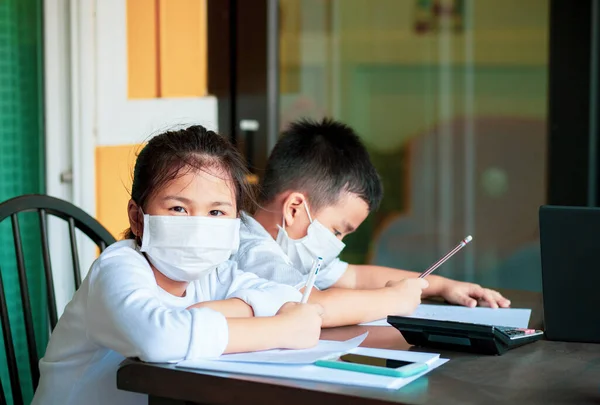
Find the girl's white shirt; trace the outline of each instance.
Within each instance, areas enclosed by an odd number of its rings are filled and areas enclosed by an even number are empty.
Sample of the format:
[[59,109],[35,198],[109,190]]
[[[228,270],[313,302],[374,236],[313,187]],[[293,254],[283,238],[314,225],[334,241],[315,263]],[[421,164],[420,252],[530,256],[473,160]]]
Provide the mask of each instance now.
[[62,315],[52,335],[44,357],[40,361],[41,378],[32,405],[121,404],[147,404],[147,396],[118,390],[116,386],[116,374],[119,364],[127,357],[137,357],[146,362],[175,362],[186,359],[219,357],[228,344],[228,327],[226,319],[221,313],[207,308],[186,310],[189,306],[199,302],[232,298],[242,299],[253,308],[255,316],[273,316],[285,302],[301,300],[301,294],[293,287],[264,280],[254,274],[238,270],[236,262],[228,261],[201,279],[190,283],[183,298],[171,295],[158,286],[150,265],[131,239],[115,243],[107,248],[93,264],[87,276]]

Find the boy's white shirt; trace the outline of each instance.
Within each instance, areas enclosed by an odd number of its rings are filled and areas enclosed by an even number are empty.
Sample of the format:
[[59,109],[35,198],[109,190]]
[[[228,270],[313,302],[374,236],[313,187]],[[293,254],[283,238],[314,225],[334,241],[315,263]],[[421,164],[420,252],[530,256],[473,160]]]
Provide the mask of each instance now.
[[[240,245],[238,251],[230,258],[237,262],[239,267],[258,276],[275,282],[289,285],[299,289],[305,286],[310,269],[299,269],[295,267],[290,259],[264,227],[250,215],[242,213],[242,222],[240,226]],[[348,268],[348,263],[336,258],[327,266],[319,271],[315,284],[318,289],[323,290],[331,287],[339,280]]]
[[173,362],[185,359],[217,357],[224,352],[228,342],[228,328],[226,319],[221,313],[207,308],[186,310],[188,306],[205,301],[232,298],[239,298],[251,305],[256,316],[272,316],[286,301],[300,301],[301,295],[295,288],[262,279],[251,273],[241,271],[235,262],[227,261],[201,280],[190,283],[184,297],[173,296],[160,288],[146,259],[136,248],[132,240],[118,242],[108,247],[94,264],[72,301],[67,306],[52,335],[44,357],[40,361],[41,379],[33,401],[33,405],[118,404],[146,404],[148,396],[116,390],[116,372],[121,361],[128,357],[137,357],[148,362]]

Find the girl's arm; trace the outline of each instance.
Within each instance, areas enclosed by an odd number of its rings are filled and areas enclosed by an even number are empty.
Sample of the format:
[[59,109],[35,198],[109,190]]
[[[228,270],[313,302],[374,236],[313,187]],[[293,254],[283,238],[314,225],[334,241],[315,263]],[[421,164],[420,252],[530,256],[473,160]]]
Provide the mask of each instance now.
[[254,312],[251,306],[239,298],[232,298],[230,299],[209,301],[198,303],[188,307],[188,309],[199,308],[209,308],[221,313],[227,318],[245,318],[254,316]]
[[[89,339],[96,344],[115,351],[126,357],[136,357],[149,362],[171,362],[186,359],[219,357],[222,353],[282,348],[309,347],[316,344],[320,331],[320,306],[304,305],[297,309],[291,304],[265,318],[227,318],[222,314],[210,308],[174,309],[165,305],[158,297],[156,282],[144,259],[134,254],[115,254],[100,258],[90,271],[88,282],[83,285],[80,292],[87,295],[85,328]],[[249,291],[248,296],[255,299]]]
[[86,313],[86,331],[89,338],[96,344],[115,351],[126,357],[136,357],[149,362],[171,362],[185,359],[220,356],[228,344],[228,322],[222,314],[209,308],[203,308],[188,310],[184,308],[176,309],[166,306],[159,297],[153,273],[148,270],[146,263],[134,257],[123,257],[123,255],[101,258],[89,273]]
[[202,302],[192,305],[187,309],[200,308],[209,308],[222,313],[226,318],[262,317],[275,315],[286,302],[296,302],[301,300],[301,293],[295,288],[291,286],[277,283],[263,279],[252,273],[239,270],[235,262],[228,262],[228,265],[222,265],[214,276],[214,285],[218,287],[211,292],[211,296],[226,297],[226,299]]
[[210,308],[221,313],[227,317],[229,333],[228,344],[224,353],[231,353],[266,350],[274,348],[303,348],[312,346],[317,343],[321,327],[323,311],[321,305],[303,305],[291,302],[284,304],[275,316],[265,317],[252,317],[252,308],[242,300],[235,298],[225,300],[211,301],[199,303],[187,308]]
[[213,296],[226,297],[228,301],[236,298],[248,304],[252,309],[254,316],[258,317],[271,316],[277,313],[285,302],[297,302],[301,300],[302,295],[295,287],[274,282],[260,278],[255,274],[238,269],[236,262],[229,262],[229,267],[221,266],[217,278],[219,282],[214,285],[227,287],[213,293]]
[[321,330],[323,308],[319,305],[294,303],[290,302],[281,307],[276,316],[267,317],[245,318],[235,318],[227,320],[229,328],[229,340],[224,353],[230,353],[265,350],[276,348],[301,349],[315,346],[318,342]]

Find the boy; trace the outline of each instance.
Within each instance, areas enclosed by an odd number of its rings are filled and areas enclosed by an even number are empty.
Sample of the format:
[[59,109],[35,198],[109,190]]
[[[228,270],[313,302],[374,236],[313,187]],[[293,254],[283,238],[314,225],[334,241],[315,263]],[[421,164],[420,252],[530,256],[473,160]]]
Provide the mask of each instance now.
[[294,123],[284,133],[271,153],[261,185],[260,204],[253,217],[246,214],[241,229],[239,250],[233,257],[245,271],[253,272],[261,277],[302,289],[315,257],[323,257],[323,265],[316,279],[316,289],[311,292],[309,302],[323,304],[325,311],[323,326],[338,326],[366,322],[383,318],[390,314],[408,315],[414,311],[422,297],[440,296],[450,303],[474,307],[478,302],[493,307],[508,307],[511,303],[499,293],[472,283],[460,282],[435,275],[428,276],[426,280],[417,278],[420,273],[371,265],[353,265],[341,261],[338,256],[345,246],[342,239],[357,228],[379,205],[383,194],[381,182],[365,148],[352,129],[341,123],[326,119],[320,122],[302,121]]

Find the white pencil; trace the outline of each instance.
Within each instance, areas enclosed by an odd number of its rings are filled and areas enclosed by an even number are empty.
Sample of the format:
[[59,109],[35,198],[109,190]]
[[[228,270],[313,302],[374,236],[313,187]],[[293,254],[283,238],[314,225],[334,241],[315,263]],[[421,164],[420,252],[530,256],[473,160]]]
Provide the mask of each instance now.
[[309,273],[304,292],[300,303],[307,303],[308,300],[316,279],[316,277],[322,265],[323,259],[320,257],[318,257],[313,266],[310,273]]
[[419,278],[423,278],[431,273],[445,262],[452,256],[461,249],[473,239],[471,234],[464,239],[453,249],[436,262],[420,275]]

